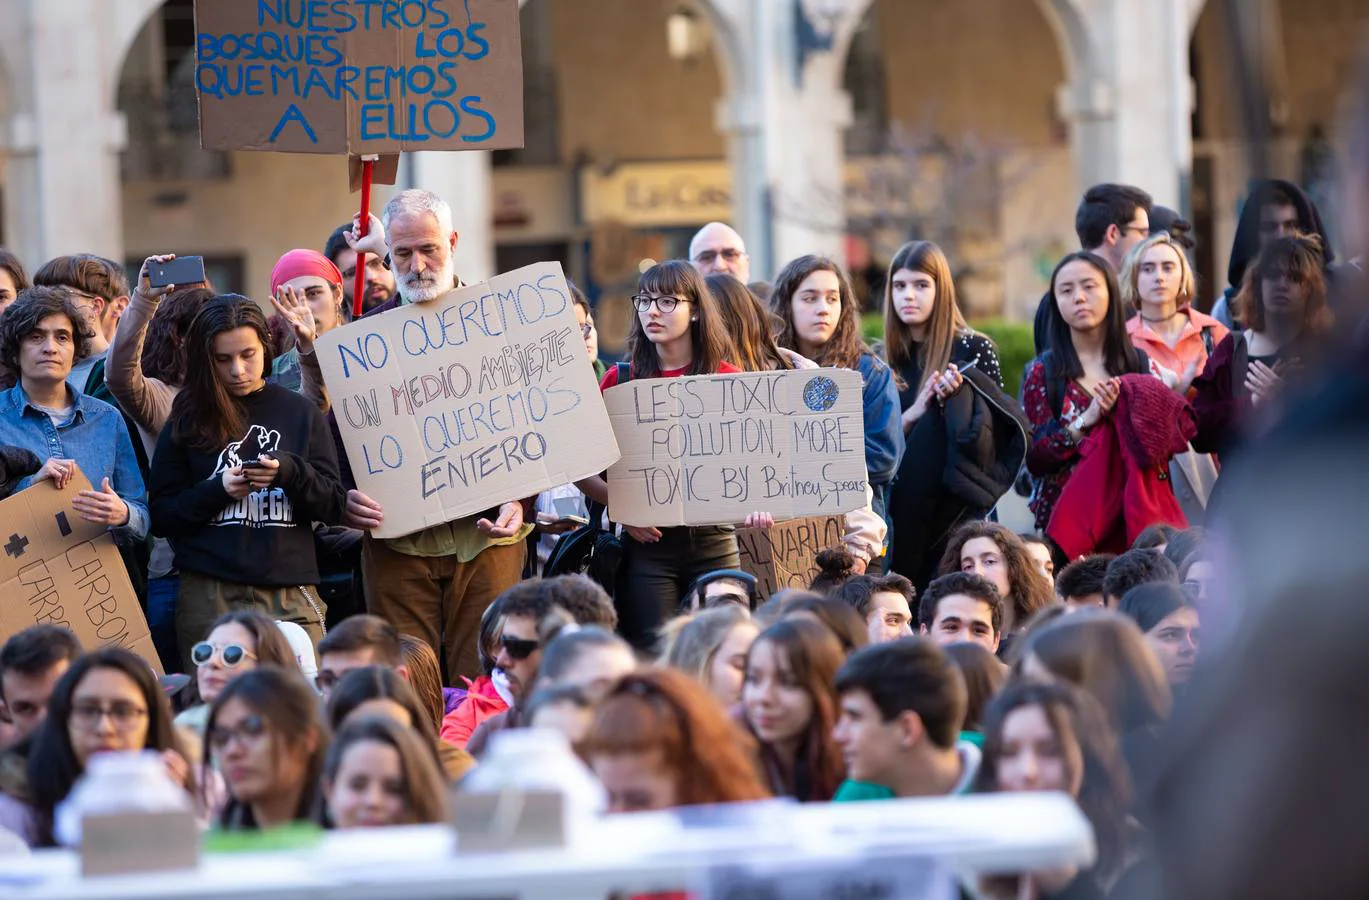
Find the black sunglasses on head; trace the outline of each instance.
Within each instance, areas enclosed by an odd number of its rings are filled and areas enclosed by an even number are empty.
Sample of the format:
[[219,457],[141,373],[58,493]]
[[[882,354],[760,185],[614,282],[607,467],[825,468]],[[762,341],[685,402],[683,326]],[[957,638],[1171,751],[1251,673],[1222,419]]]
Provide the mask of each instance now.
[[510,657],[516,660],[524,660],[539,648],[539,641],[515,638],[503,634],[500,639],[501,644]]

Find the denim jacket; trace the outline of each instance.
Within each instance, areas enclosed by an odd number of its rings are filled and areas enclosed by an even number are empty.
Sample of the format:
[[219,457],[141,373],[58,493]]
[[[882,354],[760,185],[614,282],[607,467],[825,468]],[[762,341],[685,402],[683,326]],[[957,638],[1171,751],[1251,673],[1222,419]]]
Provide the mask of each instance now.
[[[122,543],[141,540],[147,535],[149,521],[146,493],[133,446],[122,416],[113,406],[68,387],[69,395],[75,407],[71,422],[58,430],[47,413],[32,404],[20,383],[0,394],[0,442],[28,449],[45,461],[50,458],[73,459],[96,490],[107,476],[115,491],[129,506],[129,520],[125,525],[110,528],[117,540]],[[18,491],[31,486],[36,476],[27,476],[17,484]]]

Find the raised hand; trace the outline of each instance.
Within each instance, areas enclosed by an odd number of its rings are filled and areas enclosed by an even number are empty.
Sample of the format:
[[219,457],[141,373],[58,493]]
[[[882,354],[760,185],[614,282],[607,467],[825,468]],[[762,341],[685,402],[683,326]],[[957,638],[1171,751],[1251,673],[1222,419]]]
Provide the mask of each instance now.
[[308,354],[313,352],[313,343],[317,336],[317,326],[312,312],[303,296],[292,287],[287,285],[281,287],[271,301],[276,311],[293,330],[300,353]]
[[152,265],[171,261],[176,258],[175,254],[152,255],[145,259],[142,265],[138,276],[136,290],[145,297],[150,299],[163,297],[175,289],[176,285],[170,285],[154,288],[150,286],[150,269]]

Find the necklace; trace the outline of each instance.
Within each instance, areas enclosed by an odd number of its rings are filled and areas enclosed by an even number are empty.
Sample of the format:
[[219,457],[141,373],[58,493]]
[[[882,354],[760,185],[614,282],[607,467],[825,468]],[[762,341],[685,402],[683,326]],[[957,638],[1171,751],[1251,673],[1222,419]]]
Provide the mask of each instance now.
[[1176,309],[1174,313],[1166,317],[1158,318],[1152,318],[1145,316],[1144,313],[1139,314],[1143,321],[1154,324],[1162,324],[1172,320],[1183,313],[1183,309]]

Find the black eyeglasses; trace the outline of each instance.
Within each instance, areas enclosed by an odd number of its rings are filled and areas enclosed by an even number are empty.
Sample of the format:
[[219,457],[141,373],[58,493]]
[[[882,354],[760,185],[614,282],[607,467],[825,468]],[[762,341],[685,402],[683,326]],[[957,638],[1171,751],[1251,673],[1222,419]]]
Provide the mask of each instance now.
[[207,641],[203,641],[194,645],[191,652],[191,660],[197,666],[202,666],[210,662],[218,652],[223,667],[235,668],[247,659],[256,659],[256,655],[239,644],[233,643],[224,645],[220,648]]
[[502,646],[513,660],[522,660],[526,659],[539,648],[539,641],[534,640],[514,638],[503,634],[500,639]]
[[254,742],[266,733],[267,727],[265,720],[261,716],[253,714],[246,717],[234,728],[216,725],[208,737],[208,741],[214,752],[221,752],[236,738],[241,739],[244,744]]
[[699,253],[694,260],[697,264],[705,266],[713,264],[720,256],[726,263],[735,263],[746,254],[737,248],[726,248],[721,250],[710,250]]
[[687,303],[687,300],[670,295],[655,297],[645,294],[639,294],[632,297],[632,301],[636,310],[640,313],[648,311],[653,302],[662,313],[667,314],[673,312],[680,303]]

